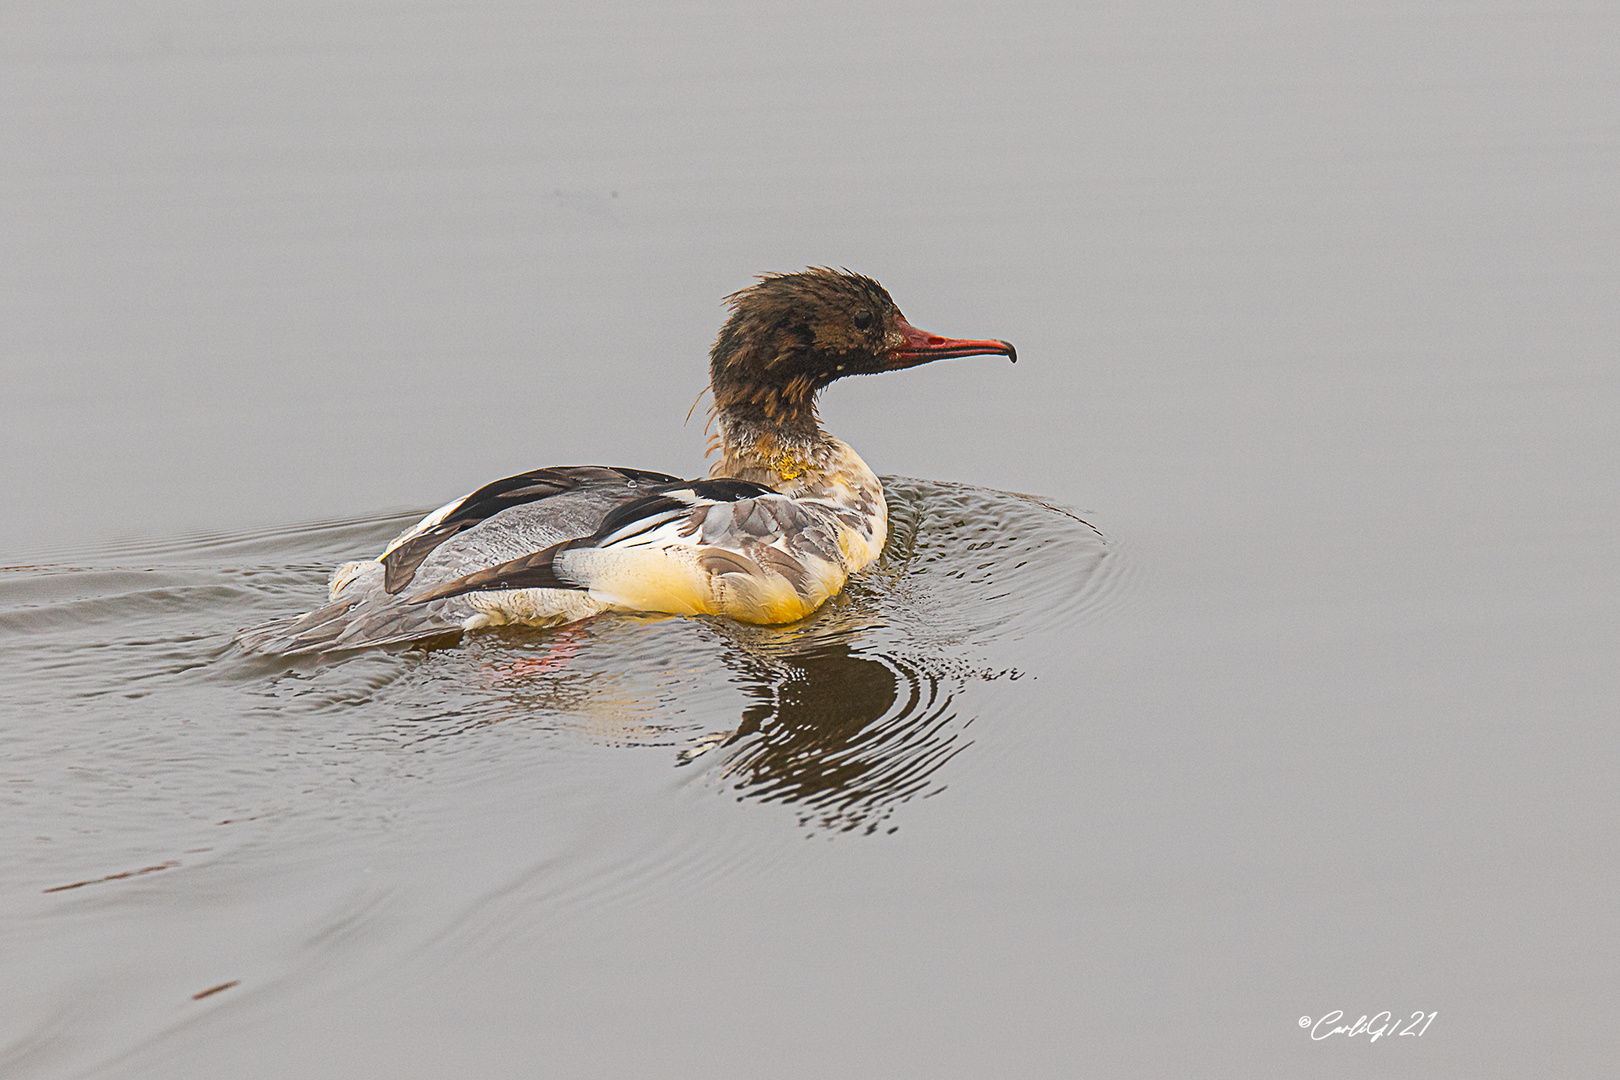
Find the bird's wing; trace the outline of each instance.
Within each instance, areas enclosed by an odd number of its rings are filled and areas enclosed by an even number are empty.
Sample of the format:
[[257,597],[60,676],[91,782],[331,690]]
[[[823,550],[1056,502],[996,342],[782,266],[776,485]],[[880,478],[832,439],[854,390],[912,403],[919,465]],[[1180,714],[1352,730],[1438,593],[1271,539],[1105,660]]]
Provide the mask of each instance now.
[[445,505],[393,540],[378,559],[384,566],[384,591],[396,595],[410,583],[424,560],[444,541],[511,507],[539,501],[582,488],[602,489],[621,488],[627,500],[637,500],[646,491],[681,482],[679,477],[644,470],[590,466],[540,468],[489,483],[460,499]]
[[583,590],[619,609],[689,614],[724,614],[754,622],[781,623],[803,617],[840,589],[847,575],[840,553],[840,524],[826,507],[795,500],[757,484],[727,479],[674,484],[609,512],[594,535],[563,542],[525,556],[452,580],[410,598],[416,604],[469,593],[529,589]]

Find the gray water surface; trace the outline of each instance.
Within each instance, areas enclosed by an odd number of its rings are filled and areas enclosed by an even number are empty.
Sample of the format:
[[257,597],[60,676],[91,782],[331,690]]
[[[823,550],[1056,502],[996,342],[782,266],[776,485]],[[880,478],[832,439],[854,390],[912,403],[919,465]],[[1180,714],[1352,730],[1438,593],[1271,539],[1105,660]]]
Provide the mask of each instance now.
[[[5,1077],[873,1076],[1604,1076],[1615,1057],[1620,559],[1620,12],[1603,3],[822,5],[279,4],[273,12],[147,0],[7,6],[0,28],[0,1068]],[[312,606],[332,564],[373,552],[410,517],[493,478],[548,464],[601,463],[702,474],[705,358],[728,294],[762,271],[840,264],[881,279],[913,323],[939,333],[1014,340],[1019,364],[972,358],[833,387],[822,417],[890,481],[898,530],[883,563],[805,625],[764,631],[711,620],[611,618],[556,632],[476,634],[455,645],[277,663],[231,650],[236,629]],[[1311,1038],[1302,1016],[1438,1013],[1421,1036]]]

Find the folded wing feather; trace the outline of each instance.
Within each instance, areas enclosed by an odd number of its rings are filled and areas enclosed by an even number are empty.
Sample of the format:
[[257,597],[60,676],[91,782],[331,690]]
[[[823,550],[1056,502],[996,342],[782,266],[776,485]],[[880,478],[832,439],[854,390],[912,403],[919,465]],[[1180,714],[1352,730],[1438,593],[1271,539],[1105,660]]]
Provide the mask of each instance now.
[[410,597],[412,603],[425,603],[463,594],[536,589],[582,590],[613,608],[679,614],[722,614],[752,622],[782,623],[806,616],[842,587],[848,572],[840,556],[839,523],[831,509],[796,501],[756,484],[731,479],[673,485],[611,511],[594,535],[573,540],[449,581]]

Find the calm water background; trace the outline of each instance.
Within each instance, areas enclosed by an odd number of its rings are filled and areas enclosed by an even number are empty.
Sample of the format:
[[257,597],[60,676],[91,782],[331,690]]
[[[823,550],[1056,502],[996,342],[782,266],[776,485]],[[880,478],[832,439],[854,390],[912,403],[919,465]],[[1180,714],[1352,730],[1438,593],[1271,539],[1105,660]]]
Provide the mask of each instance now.
[[[1599,1076],[1615,1059],[1620,550],[1620,10],[1585,3],[937,5],[281,4],[272,12],[158,1],[8,5],[0,23],[0,746],[0,1073],[9,1076]],[[236,627],[308,606],[331,563],[376,549],[408,512],[535,465],[594,461],[701,473],[701,423],[684,424],[727,293],[760,271],[826,263],[878,276],[918,326],[1017,342],[1020,364],[970,359],[834,388],[823,417],[895,484],[909,539],[839,606],[790,633],[680,620],[603,620],[568,635],[489,635],[443,651],[376,652],[329,664],[258,665],[227,650]],[[1439,1011],[1422,1038],[1310,1040],[1298,1017]]]

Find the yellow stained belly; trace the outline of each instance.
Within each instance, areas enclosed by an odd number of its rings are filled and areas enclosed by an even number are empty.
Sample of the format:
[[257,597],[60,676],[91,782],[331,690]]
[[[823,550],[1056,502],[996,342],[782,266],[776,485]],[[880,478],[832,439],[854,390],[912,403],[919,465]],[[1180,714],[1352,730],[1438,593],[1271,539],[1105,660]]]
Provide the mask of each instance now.
[[578,561],[569,563],[569,573],[589,582],[589,595],[615,610],[690,615],[719,615],[754,624],[773,625],[797,621],[811,614],[844,585],[843,569],[826,563],[808,567],[814,583],[804,596],[786,579],[731,551],[726,564],[744,569],[714,574],[699,565],[700,548],[683,546],[622,552],[580,550]]

